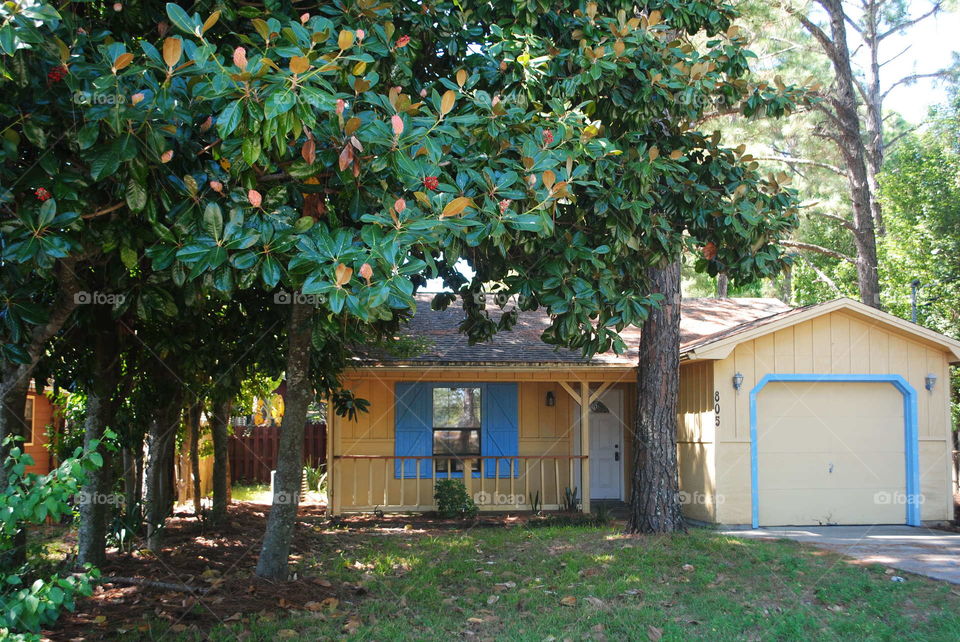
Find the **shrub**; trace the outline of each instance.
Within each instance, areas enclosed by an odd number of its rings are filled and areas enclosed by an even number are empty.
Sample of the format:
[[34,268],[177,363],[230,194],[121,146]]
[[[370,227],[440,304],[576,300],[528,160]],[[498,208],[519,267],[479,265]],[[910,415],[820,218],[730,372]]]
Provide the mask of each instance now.
[[41,524],[49,517],[55,520],[71,512],[71,502],[80,490],[85,475],[103,465],[102,455],[95,450],[98,444],[95,440],[87,453],[79,448],[56,469],[45,475],[27,474],[26,467],[33,464],[33,459],[12,440],[9,455],[2,465],[2,473],[6,479],[6,486],[0,493],[0,550],[6,553],[0,560],[0,639],[19,632],[35,632],[55,622],[62,608],[73,609],[75,596],[92,594],[92,581],[99,575],[96,570],[88,567],[81,573],[59,572],[37,557],[28,557],[26,563],[21,563],[12,552],[17,541],[17,534],[28,526]]
[[304,469],[307,487],[309,491],[320,492],[326,492],[326,486],[327,474],[325,465],[312,466],[306,465]]
[[439,515],[446,518],[467,518],[476,516],[478,509],[472,498],[470,498],[462,481],[454,479],[441,479],[436,482],[434,498],[436,502]]

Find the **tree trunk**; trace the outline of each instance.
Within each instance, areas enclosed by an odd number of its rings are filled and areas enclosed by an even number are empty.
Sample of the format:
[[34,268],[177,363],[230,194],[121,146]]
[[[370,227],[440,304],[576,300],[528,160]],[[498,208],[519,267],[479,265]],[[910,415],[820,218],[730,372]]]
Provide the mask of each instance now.
[[211,515],[211,521],[214,526],[219,527],[225,523],[228,503],[228,429],[232,406],[230,401],[214,403],[211,420],[211,426],[214,456],[213,471],[213,505]]
[[857,256],[858,283],[861,299],[866,305],[881,308],[875,224],[875,213],[879,218],[879,206],[874,205],[876,195],[871,189],[872,182],[868,173],[868,152],[863,139],[855,82],[847,40],[844,9],[841,0],[821,0],[821,4],[828,14],[830,26],[830,36],[801,15],[801,23],[818,41],[830,59],[834,69],[835,81],[833,93],[828,102],[832,112],[826,104],[820,107],[828,116],[834,130],[832,138],[844,160],[846,173],[853,211],[853,233]]
[[162,530],[166,519],[170,513],[173,499],[172,483],[176,436],[181,420],[181,410],[178,398],[169,401],[150,423],[147,439],[147,460],[145,466],[145,496],[144,507],[147,535],[147,547],[154,551],[159,551],[162,540]]
[[716,288],[716,298],[728,298],[729,280],[727,273],[720,273],[717,275]]
[[188,425],[190,433],[190,451],[191,472],[193,491],[193,502],[195,514],[199,519],[202,513],[201,498],[201,481],[199,468],[200,462],[199,448],[200,446],[200,424],[202,409],[202,404],[198,402],[191,405],[188,411]]
[[[96,327],[94,339],[94,373],[87,387],[86,412],[84,434],[84,449],[90,449],[93,441],[102,440],[105,430],[112,426],[116,404],[114,398],[119,378],[119,348],[117,333],[109,308],[100,305],[93,313]],[[80,522],[78,532],[78,564],[89,563],[99,567],[106,561],[105,547],[106,541],[107,519],[112,503],[106,500],[112,489],[113,473],[111,451],[99,446],[98,451],[103,458],[103,465],[97,470],[88,472],[81,491],[80,508]]]
[[652,292],[663,294],[665,298],[660,308],[652,311],[642,327],[639,349],[637,410],[633,448],[634,456],[630,510],[627,533],[666,533],[685,530],[679,498],[676,440],[679,379],[680,263],[676,261],[662,268],[650,268],[647,273]]
[[142,486],[141,482],[142,462],[142,442],[138,448],[124,447],[122,451],[125,514],[129,517],[134,517],[139,521],[139,514],[135,515],[134,511],[139,512]]
[[274,480],[273,502],[269,515],[262,548],[256,569],[257,575],[274,580],[286,580],[288,575],[288,558],[296,520],[302,472],[303,438],[307,412],[313,393],[309,376],[312,328],[313,306],[301,303],[292,303],[288,328],[288,350],[285,376],[286,382],[286,397],[280,437],[277,468]]

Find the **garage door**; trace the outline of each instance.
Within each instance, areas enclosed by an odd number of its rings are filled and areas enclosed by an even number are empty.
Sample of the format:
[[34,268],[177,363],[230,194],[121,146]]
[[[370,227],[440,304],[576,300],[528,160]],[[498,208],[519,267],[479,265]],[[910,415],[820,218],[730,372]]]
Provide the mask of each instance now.
[[889,383],[835,382],[771,382],[759,393],[757,401],[757,436],[759,525],[862,524],[901,524],[906,522],[903,396]]

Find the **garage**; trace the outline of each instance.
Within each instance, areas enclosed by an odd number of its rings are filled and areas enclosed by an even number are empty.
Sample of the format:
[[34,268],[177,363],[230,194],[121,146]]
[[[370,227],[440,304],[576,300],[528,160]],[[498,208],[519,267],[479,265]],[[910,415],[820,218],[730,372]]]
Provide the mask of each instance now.
[[[850,299],[841,299],[800,308],[775,309],[774,301],[727,299],[711,313],[681,326],[683,336],[677,446],[680,490],[686,517],[701,522],[754,527],[842,525],[936,525],[952,519],[954,514],[951,397],[951,366],[960,365],[960,341]],[[745,310],[768,311],[766,316],[744,320]]]
[[759,523],[763,525],[903,524],[906,520],[906,451],[903,395],[888,382],[837,382],[781,381],[768,383],[757,395],[757,448]]

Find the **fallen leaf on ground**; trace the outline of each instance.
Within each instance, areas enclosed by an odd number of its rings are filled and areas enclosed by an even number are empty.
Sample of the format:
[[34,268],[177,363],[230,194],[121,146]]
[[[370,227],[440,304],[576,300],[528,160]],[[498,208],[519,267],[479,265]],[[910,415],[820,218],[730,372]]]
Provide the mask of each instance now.
[[290,629],[280,629],[276,635],[281,638],[289,638],[298,637],[298,632],[294,630]]
[[662,638],[663,634],[663,630],[652,625],[648,625],[648,639],[652,642],[656,642]]
[[573,596],[566,596],[560,599],[560,604],[566,606],[573,606],[577,603],[577,598]]
[[351,634],[355,633],[359,629],[362,624],[361,620],[356,616],[350,616],[345,623],[342,630],[344,633]]

